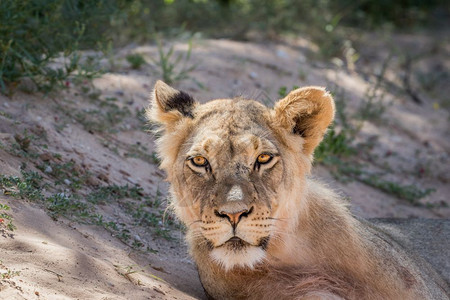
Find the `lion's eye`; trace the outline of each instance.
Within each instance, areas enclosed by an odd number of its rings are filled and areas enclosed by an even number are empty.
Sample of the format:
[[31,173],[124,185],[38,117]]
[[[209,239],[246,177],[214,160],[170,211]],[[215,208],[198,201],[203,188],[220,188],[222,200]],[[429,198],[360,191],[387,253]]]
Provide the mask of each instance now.
[[191,157],[191,162],[196,166],[200,167],[204,167],[204,166],[208,165],[208,163],[207,159],[201,156],[196,156],[192,158]]
[[271,155],[267,154],[260,154],[257,158],[257,163],[260,164],[265,164],[269,162],[273,157]]

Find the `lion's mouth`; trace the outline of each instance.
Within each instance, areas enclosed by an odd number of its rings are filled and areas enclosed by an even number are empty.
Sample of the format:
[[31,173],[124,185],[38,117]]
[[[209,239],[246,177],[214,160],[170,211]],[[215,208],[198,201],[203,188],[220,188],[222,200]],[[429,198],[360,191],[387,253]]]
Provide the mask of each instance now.
[[233,236],[223,244],[218,247],[224,247],[224,246],[231,250],[235,250],[236,251],[241,250],[249,246],[254,246],[262,248],[264,250],[266,250],[268,245],[269,239],[269,237],[262,237],[257,245],[253,245],[250,243],[236,236]]
[[233,250],[240,250],[250,245],[249,243],[236,236],[235,236],[226,241],[224,245]]

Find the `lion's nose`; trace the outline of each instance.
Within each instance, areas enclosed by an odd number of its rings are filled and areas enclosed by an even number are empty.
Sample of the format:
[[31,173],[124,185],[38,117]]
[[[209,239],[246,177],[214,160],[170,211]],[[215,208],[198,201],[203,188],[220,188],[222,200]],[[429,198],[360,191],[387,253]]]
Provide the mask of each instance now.
[[223,218],[227,218],[233,227],[235,228],[241,219],[243,217],[247,217],[253,211],[253,207],[249,208],[251,209],[246,209],[238,211],[239,212],[235,212],[219,211],[221,212],[216,211],[216,215],[219,217]]

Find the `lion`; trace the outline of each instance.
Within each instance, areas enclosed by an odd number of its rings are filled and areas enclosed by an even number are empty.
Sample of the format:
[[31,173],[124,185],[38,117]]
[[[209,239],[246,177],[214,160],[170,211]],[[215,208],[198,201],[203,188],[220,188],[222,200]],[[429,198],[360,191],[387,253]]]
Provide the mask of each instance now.
[[449,287],[424,260],[419,263],[396,243],[370,223],[352,216],[346,202],[323,184],[310,178],[314,150],[320,143],[335,114],[335,106],[331,95],[322,87],[305,87],[294,90],[270,108],[256,101],[242,98],[213,100],[204,104],[197,103],[189,94],[173,88],[161,81],[157,80],[145,115],[151,122],[158,125],[157,151],[161,159],[160,167],[166,172],[170,186],[171,204],[177,216],[187,227],[186,238],[190,254],[195,262],[207,297],[211,299],[448,299]]

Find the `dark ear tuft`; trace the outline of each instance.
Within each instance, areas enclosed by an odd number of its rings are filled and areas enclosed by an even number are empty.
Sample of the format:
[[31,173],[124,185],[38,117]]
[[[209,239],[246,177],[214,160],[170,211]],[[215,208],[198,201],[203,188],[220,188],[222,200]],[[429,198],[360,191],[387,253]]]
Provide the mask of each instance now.
[[192,109],[194,106],[195,100],[188,94],[182,91],[179,91],[179,92],[170,97],[166,102],[164,107],[165,111],[178,110],[183,116],[193,118],[193,114]]
[[157,81],[154,88],[149,107],[146,111],[147,119],[158,124],[158,123],[162,125],[167,129],[173,128],[178,122],[184,118],[194,118],[194,109],[197,104],[191,96],[186,93],[173,88],[161,81]]

